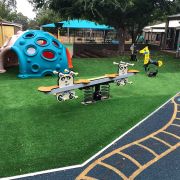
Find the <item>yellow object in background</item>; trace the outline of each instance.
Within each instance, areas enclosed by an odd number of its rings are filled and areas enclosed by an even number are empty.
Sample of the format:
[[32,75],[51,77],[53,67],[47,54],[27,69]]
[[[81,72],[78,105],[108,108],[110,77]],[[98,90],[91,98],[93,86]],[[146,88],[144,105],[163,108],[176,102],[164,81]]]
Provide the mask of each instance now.
[[11,37],[19,31],[22,30],[22,25],[10,22],[5,21],[4,23],[4,21],[0,21],[0,47],[2,47],[3,46],[5,42],[7,42],[10,37]]
[[1,35],[0,40],[0,47],[2,47],[5,42],[13,35],[14,35],[14,27],[12,26],[1,26],[0,29],[1,29],[0,32],[0,37]]
[[161,67],[163,64],[164,63],[160,60],[158,60],[158,67]]
[[147,45],[144,49],[140,50],[140,53],[145,55],[144,59],[144,63],[145,65],[149,63],[150,59],[150,52],[148,48],[148,47]]

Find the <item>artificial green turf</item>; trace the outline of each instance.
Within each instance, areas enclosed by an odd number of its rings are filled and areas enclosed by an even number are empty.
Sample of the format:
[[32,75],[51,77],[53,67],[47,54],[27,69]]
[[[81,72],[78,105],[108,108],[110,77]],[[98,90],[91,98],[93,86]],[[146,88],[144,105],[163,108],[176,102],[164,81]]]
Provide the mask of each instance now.
[[[111,83],[111,99],[86,106],[79,104],[83,98],[83,92],[79,90],[77,92],[79,99],[60,103],[56,101],[55,97],[38,92],[36,87],[44,85],[53,85],[57,82],[56,78],[49,77],[38,79],[19,79],[15,77],[18,72],[18,68],[11,68],[6,74],[0,74],[0,177],[17,175],[27,173],[66,166],[78,164],[82,163],[109,143],[136,124],[168,99],[180,91],[180,59],[175,59],[169,56],[161,55],[157,54],[157,56],[162,56],[164,60],[164,65],[160,70],[157,78],[148,78],[144,73],[142,60],[136,63],[135,68],[141,71],[138,75],[130,78],[134,83],[121,88]],[[79,72],[79,77],[83,78],[99,76],[108,73],[116,72],[117,68],[111,63],[114,61],[125,60],[129,57],[120,58],[88,59],[74,59],[74,63],[75,71]]]

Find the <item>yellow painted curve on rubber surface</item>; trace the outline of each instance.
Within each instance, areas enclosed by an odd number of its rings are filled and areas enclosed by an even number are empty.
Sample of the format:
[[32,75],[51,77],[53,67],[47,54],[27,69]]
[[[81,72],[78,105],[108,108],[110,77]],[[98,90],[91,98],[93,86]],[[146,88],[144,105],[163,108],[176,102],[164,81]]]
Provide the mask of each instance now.
[[[172,152],[180,146],[180,142],[176,143],[175,145],[171,145],[167,142],[155,136],[160,132],[167,134],[179,140],[180,140],[180,137],[177,135],[166,131],[167,128],[171,125],[178,127],[180,126],[173,123],[173,122],[176,118],[176,120],[180,120],[180,118],[177,118],[176,116],[178,112],[178,106],[180,106],[178,103],[177,105],[174,99],[179,96],[178,95],[172,99],[172,103],[174,104],[174,111],[172,116],[168,123],[164,126],[155,132],[154,132],[147,136],[141,139],[140,139],[116,149],[109,153],[101,157],[90,164],[76,179],[77,180],[93,180],[97,178],[92,178],[87,175],[96,165],[100,165],[111,170],[118,175],[123,179],[129,179],[131,180],[138,176],[141,172],[159,160],[167,155]],[[128,177],[124,174],[118,169],[114,167],[113,166],[103,162],[106,159],[110,157],[115,154],[119,154],[123,156],[128,159],[138,167],[138,169],[136,170]],[[121,151],[132,146],[135,145],[139,146],[144,149],[150,153],[154,156],[154,158],[143,165],[142,165],[136,160],[129,155]],[[141,142],[151,138],[152,138],[162,143],[168,147],[169,148],[162,153],[160,154],[155,153],[153,150],[146,146],[141,144]]]

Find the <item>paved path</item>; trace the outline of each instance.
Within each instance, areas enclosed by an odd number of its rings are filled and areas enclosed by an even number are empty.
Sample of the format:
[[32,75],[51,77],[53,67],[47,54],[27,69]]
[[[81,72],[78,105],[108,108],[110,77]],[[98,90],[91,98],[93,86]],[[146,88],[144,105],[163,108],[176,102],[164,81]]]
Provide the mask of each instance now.
[[[39,180],[43,179],[54,180],[96,180],[94,179],[103,180],[137,179],[138,180],[144,179],[149,180],[159,179],[168,180],[178,180],[180,176],[180,104],[180,93],[174,97],[149,116],[143,121],[125,135],[115,141],[110,145],[85,163],[83,165],[75,166],[71,168],[55,170],[39,174],[31,174],[19,177],[21,179],[32,180]],[[17,179],[18,177],[14,177]]]

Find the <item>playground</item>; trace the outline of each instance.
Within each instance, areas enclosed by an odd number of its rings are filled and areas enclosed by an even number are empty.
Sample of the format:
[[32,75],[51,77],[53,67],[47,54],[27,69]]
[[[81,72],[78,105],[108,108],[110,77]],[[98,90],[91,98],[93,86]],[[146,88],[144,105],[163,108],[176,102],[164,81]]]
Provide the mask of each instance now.
[[[45,84],[52,85],[57,81],[57,78],[49,76],[48,77],[33,79],[20,79],[16,77],[19,71],[18,67],[9,68],[6,73],[0,75],[1,86],[0,91],[0,105],[1,109],[0,114],[0,139],[1,145],[0,152],[1,156],[0,161],[0,177],[7,177],[51,169],[74,165],[81,164],[109,144],[118,137],[127,131],[148,115],[155,110],[169,99],[179,92],[180,83],[179,79],[180,75],[179,68],[180,68],[179,59],[154,51],[152,57],[162,58],[164,64],[159,70],[157,77],[151,78],[147,77],[144,71],[143,64],[143,55],[138,55],[139,62],[135,62],[134,68],[140,71],[139,75],[128,78],[134,82],[124,87],[111,86],[111,95],[110,99],[85,106],[79,103],[84,98],[80,90],[77,91],[78,99],[61,103],[54,100],[54,97],[45,95],[37,91],[37,88]],[[124,57],[108,58],[101,58],[83,59],[73,58],[74,71],[79,73],[79,78],[93,78],[108,73],[114,73],[117,69],[112,63],[122,61],[129,62],[129,55]]]
[[0,180],[12,180],[16,179],[27,180],[140,180],[179,180],[180,174],[180,69],[180,0],[173,1],[167,0],[157,0],[153,1],[143,0],[124,1],[120,0],[94,0],[90,1],[84,0],[23,0],[2,0],[0,4]]
[[180,140],[179,134],[180,106],[180,94],[178,93],[142,120],[132,128],[116,139],[111,143],[83,163],[78,165],[54,169],[11,177],[14,179],[20,178],[23,179],[50,179],[74,179],[78,180],[85,179],[125,179],[123,180],[132,179],[177,179],[179,178],[177,170],[179,167],[179,161],[178,157]]

